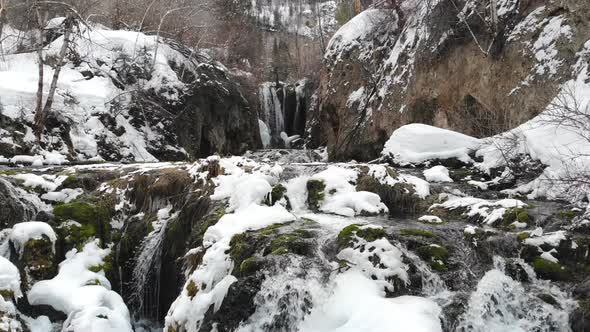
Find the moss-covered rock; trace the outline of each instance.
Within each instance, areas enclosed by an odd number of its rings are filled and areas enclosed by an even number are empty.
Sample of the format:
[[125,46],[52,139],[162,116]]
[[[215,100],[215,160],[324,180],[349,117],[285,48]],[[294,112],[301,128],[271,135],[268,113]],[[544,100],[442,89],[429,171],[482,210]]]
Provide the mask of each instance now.
[[240,273],[244,275],[248,275],[254,273],[259,270],[262,264],[261,265],[261,260],[255,257],[250,257],[246,259],[240,264]]
[[291,207],[289,199],[285,194],[286,194],[287,190],[282,184],[276,184],[272,189],[265,199],[264,203],[269,206],[273,205],[284,198],[286,201],[286,208],[290,211]]
[[57,265],[54,250],[54,244],[45,234],[41,238],[28,240],[24,245],[21,258],[21,261],[28,278],[33,279],[28,281],[30,285],[35,281],[50,279],[56,275],[57,271]]
[[57,230],[58,238],[58,256],[62,257],[66,252],[75,247],[81,249],[86,242],[93,237],[99,239],[102,246],[104,246],[112,240],[111,233],[111,208],[105,198],[103,199],[95,199],[95,202],[73,201],[74,202],[60,204],[55,206],[53,212],[55,219],[60,225]]
[[387,238],[387,234],[384,229],[380,228],[367,227],[363,227],[357,224],[352,224],[342,229],[338,236],[338,244],[340,249],[354,245],[355,239],[357,237],[364,239],[368,242],[372,242],[379,239],[383,238]]
[[321,204],[325,198],[325,194],[324,191],[326,186],[324,182],[325,181],[313,179],[308,181],[306,185],[307,191],[307,203],[309,208],[313,211],[319,211]]
[[571,273],[564,267],[561,264],[550,261],[540,257],[536,257],[532,263],[533,268],[538,276],[543,279],[546,279],[556,281],[566,281],[571,279]]
[[309,256],[313,255],[312,247],[309,241],[304,240],[307,238],[298,233],[292,233],[282,234],[272,240],[270,246],[270,250],[271,254],[276,255],[282,255],[290,253],[303,256]]
[[530,214],[528,210],[524,208],[512,208],[507,210],[503,217],[502,224],[503,226],[507,227],[511,224],[515,222],[523,223],[529,225],[533,225],[534,219]]
[[[380,181],[369,175],[362,175],[357,181],[356,190],[372,192],[380,196],[382,202],[387,206],[391,215],[410,214],[416,213],[420,210],[421,200],[416,194],[415,188],[412,184],[401,182],[397,183],[393,186],[381,183]],[[397,173],[392,171],[393,174],[397,177]]]
[[448,249],[444,247],[439,245],[431,244],[432,245],[427,245],[417,248],[417,252],[420,257],[429,263],[432,268],[437,271],[443,272],[448,270],[447,264],[447,260],[449,256]]

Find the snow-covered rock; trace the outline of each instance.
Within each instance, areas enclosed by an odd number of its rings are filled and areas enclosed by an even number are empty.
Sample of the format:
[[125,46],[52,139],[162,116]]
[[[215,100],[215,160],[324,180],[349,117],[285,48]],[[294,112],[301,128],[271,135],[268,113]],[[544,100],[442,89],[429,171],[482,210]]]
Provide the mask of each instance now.
[[449,171],[446,167],[439,165],[440,166],[435,166],[424,171],[423,173],[427,181],[432,182],[453,182],[449,175]]
[[24,249],[27,242],[31,240],[37,240],[41,239],[46,238],[54,245],[57,238],[56,234],[52,227],[48,224],[44,222],[32,221],[28,222],[19,223],[14,225],[11,232],[10,239],[15,248],[18,253],[22,255]]
[[501,34],[494,35],[489,28],[490,17],[488,3],[475,0],[447,1],[427,1],[411,0],[401,2],[403,16],[400,20],[395,10],[387,8],[372,8],[361,13],[336,32],[326,48],[325,59],[326,67],[322,73],[320,95],[322,101],[316,125],[322,141],[327,141],[330,157],[334,160],[372,160],[378,157],[383,145],[394,130],[408,123],[423,123],[454,130],[476,137],[492,136],[532,118],[548,105],[562,83],[576,76],[577,54],[588,40],[589,28],[584,24],[589,18],[590,9],[587,0],[569,0],[564,4],[553,2],[539,2],[522,6],[513,1],[497,1]]
[[[47,164],[62,164],[66,159],[81,160],[133,160],[140,161],[179,160],[208,155],[214,152],[239,154],[250,148],[258,147],[260,139],[256,133],[256,115],[249,108],[238,87],[224,67],[201,54],[175,43],[166,42],[156,37],[130,31],[113,31],[98,26],[93,28],[81,27],[71,43],[67,62],[60,74],[53,109],[47,116],[47,127],[40,147],[33,133],[33,123],[37,82],[36,54],[32,53],[6,54],[0,75],[1,110],[0,154],[14,163]],[[62,36],[46,46],[45,58],[56,57],[64,41]],[[54,68],[45,65],[45,88],[49,87]],[[31,155],[32,150],[40,157],[14,157],[21,155]]]

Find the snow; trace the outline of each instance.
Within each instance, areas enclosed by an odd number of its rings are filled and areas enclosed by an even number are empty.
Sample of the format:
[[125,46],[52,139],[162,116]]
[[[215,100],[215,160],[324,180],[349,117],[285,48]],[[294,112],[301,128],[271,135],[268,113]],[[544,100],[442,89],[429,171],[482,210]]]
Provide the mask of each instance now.
[[27,187],[36,188],[40,188],[48,192],[53,191],[68,177],[63,175],[58,176],[43,174],[45,175],[38,175],[30,173],[21,173],[11,176],[18,180],[23,180],[23,186]]
[[[346,262],[350,265],[350,269],[361,272],[365,277],[369,278],[382,287],[392,292],[396,290],[390,283],[391,278],[396,277],[400,279],[403,283],[408,283],[407,267],[403,262],[403,255],[400,249],[391,244],[387,239],[383,238],[370,242],[355,236],[355,243],[353,247],[349,247],[344,249],[338,253],[337,258]],[[360,228],[378,228],[378,226],[364,225]],[[376,259],[380,262],[376,267],[374,263]]]
[[362,12],[353,18],[340,28],[332,37],[326,49],[326,57],[331,57],[354,45],[358,45],[366,39],[372,38],[372,32],[386,20],[392,19],[389,16],[387,11],[376,9],[369,9]]
[[333,291],[325,301],[319,305],[314,306],[311,313],[302,324],[300,331],[305,332],[380,332],[386,329],[392,329],[396,331],[430,332],[442,331],[439,318],[442,310],[434,301],[424,298],[409,296],[402,296],[394,298],[385,298],[384,289],[358,271],[351,270],[339,275],[335,278]]
[[10,239],[14,246],[16,251],[22,256],[25,245],[29,240],[38,240],[47,237],[54,246],[57,239],[57,237],[52,227],[48,224],[44,222],[31,221],[27,222],[19,223],[14,225],[11,232]]
[[453,182],[449,175],[449,170],[445,167],[441,165],[437,166],[435,166],[424,171],[423,173],[427,181],[432,182]]
[[442,160],[454,158],[465,163],[474,163],[468,153],[476,150],[481,143],[481,140],[459,133],[444,129],[422,124],[409,124],[401,127],[394,131],[390,138],[386,143],[382,152],[383,156],[390,157],[396,163],[401,165],[416,164],[422,163],[429,160]]
[[505,213],[512,208],[520,208],[528,206],[524,202],[514,199],[504,199],[496,201],[491,201],[473,197],[456,197],[451,195],[449,199],[443,203],[435,204],[430,207],[430,210],[440,207],[448,210],[465,209],[465,210],[462,214],[467,217],[476,217],[482,220],[483,223],[491,225],[502,219]]
[[49,192],[42,195],[41,196],[42,199],[47,201],[68,203],[75,199],[79,196],[83,194],[83,190],[80,188],[73,189],[65,188],[61,190],[56,192],[56,191]]
[[22,295],[20,288],[21,284],[20,274],[18,268],[7,259],[1,256],[0,257],[0,291],[11,291],[17,299]]
[[[59,110],[59,116],[70,124],[70,131],[64,133],[68,139],[54,133],[46,134],[45,141],[58,147],[55,151],[36,150],[37,156],[16,156],[10,159],[12,163],[43,164],[62,164],[67,162],[67,155],[79,160],[90,160],[103,159],[98,153],[98,142],[104,140],[106,144],[116,147],[124,159],[146,162],[158,160],[147,150],[151,144],[165,142],[166,128],[152,128],[145,126],[133,127],[134,119],[128,108],[132,95],[115,85],[118,70],[122,63],[121,59],[133,59],[138,66],[153,65],[153,71],[149,79],[143,79],[137,82],[137,88],[148,90],[153,89],[163,98],[172,105],[178,102],[185,87],[169,64],[173,62],[179,66],[187,64],[188,70],[195,70],[196,66],[179,53],[155,37],[131,31],[114,31],[97,26],[92,29],[83,28],[73,39],[70,47],[81,57],[78,64],[64,66],[60,74],[53,107],[54,111]],[[24,53],[10,54],[4,53],[0,74],[0,93],[2,97],[2,114],[23,124],[26,129],[25,142],[34,145],[35,139],[31,129],[34,117],[34,109],[37,84],[37,57],[35,53]],[[103,114],[113,114],[116,127],[126,129],[122,135],[117,135],[109,130],[100,119]],[[63,35],[46,46],[46,57],[56,56],[63,44]],[[53,74],[53,67],[47,65],[43,68],[45,72],[44,93],[47,94]],[[81,72],[91,72],[95,76],[85,77]],[[71,141],[73,151],[68,150],[67,139]],[[113,107],[121,108],[114,112]],[[171,147],[180,151],[177,147]]]
[[79,331],[109,331],[132,332],[129,312],[121,297],[115,292],[110,290],[111,286],[103,271],[93,272],[89,269],[104,264],[104,260],[110,253],[110,249],[101,249],[98,245],[99,241],[95,240],[86,244],[80,253],[74,248],[66,254],[66,259],[60,264],[58,275],[50,280],[43,280],[35,283],[27,295],[29,302],[33,305],[48,305],[59,311],[66,313],[68,317],[64,325],[64,330]]
[[545,244],[549,245],[553,247],[559,247],[560,242],[567,239],[564,231],[558,231],[550,233],[543,234],[542,229],[540,229],[540,232],[531,233],[531,237],[527,238],[524,242],[525,244],[539,247]]
[[443,222],[439,217],[431,215],[425,215],[419,218],[418,217],[418,221],[434,224],[439,224]]
[[350,217],[361,214],[376,214],[389,212],[387,208],[381,201],[380,197],[376,194],[368,192],[357,192],[355,187],[352,183],[356,182],[358,175],[357,171],[353,169],[336,166],[330,166],[325,170],[310,177],[313,180],[321,180],[325,185],[324,193],[325,197],[319,209],[324,212],[337,214]]

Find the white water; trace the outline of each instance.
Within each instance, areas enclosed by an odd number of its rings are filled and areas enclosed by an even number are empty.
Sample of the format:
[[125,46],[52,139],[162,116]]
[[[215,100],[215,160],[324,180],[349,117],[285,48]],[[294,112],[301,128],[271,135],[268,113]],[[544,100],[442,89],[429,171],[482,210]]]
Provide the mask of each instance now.
[[158,211],[158,219],[152,223],[154,230],[148,234],[141,245],[140,252],[136,259],[132,275],[132,301],[135,315],[139,318],[156,319],[159,311],[159,291],[161,267],[161,259],[163,248],[163,244],[168,223],[175,219],[177,214],[169,215],[173,207],[170,206]]
[[[494,269],[487,272],[479,282],[476,289],[470,297],[467,310],[463,316],[456,330],[463,331],[485,332],[490,331],[506,332],[545,331],[570,331],[568,312],[575,308],[575,303],[561,290],[547,281],[537,279],[531,268],[526,264],[521,264],[531,280],[530,284],[525,284],[514,280],[505,274],[505,260],[500,257],[494,257]],[[542,294],[549,294],[555,299],[561,308],[560,310],[536,297]]]

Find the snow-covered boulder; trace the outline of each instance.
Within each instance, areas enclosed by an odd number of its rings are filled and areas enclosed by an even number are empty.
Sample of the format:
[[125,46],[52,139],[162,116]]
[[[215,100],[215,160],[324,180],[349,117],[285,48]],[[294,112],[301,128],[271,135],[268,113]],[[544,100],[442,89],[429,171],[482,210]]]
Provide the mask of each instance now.
[[20,261],[27,277],[27,282],[30,287],[35,281],[53,277],[57,269],[57,263],[55,257],[55,245],[57,238],[56,234],[50,225],[44,222],[31,221],[17,224],[13,228],[10,237],[10,241],[17,252]]
[[66,259],[60,265],[58,274],[53,279],[38,281],[27,294],[29,302],[33,305],[48,305],[68,315],[67,319],[64,324],[68,331],[78,332],[87,331],[118,331],[123,332],[132,331],[129,312],[120,295],[111,290],[111,284],[105,276],[105,259],[110,253],[110,249],[101,249],[98,245],[99,240],[95,240],[86,244],[80,253],[75,248],[66,254]]
[[[382,155],[391,158],[393,162],[403,165],[412,164],[419,164],[431,160],[435,160],[444,161],[450,159],[454,159],[464,163],[472,163],[473,161],[469,155],[470,152],[474,152],[481,144],[480,140],[460,133],[444,129],[421,124],[411,124],[402,127],[393,132],[382,151]],[[434,169],[433,173],[441,169]]]

